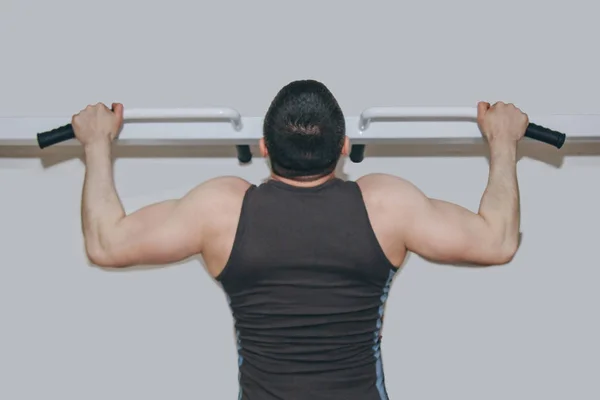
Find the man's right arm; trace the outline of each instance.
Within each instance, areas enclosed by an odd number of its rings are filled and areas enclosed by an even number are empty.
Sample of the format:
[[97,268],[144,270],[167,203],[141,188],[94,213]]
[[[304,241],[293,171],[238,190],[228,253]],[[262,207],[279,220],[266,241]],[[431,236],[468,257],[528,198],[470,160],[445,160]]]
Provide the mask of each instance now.
[[477,213],[455,204],[440,200],[428,198],[423,192],[406,180],[388,175],[373,175],[369,185],[378,195],[380,204],[390,219],[390,223],[395,223],[394,231],[407,249],[427,259],[444,263],[464,263],[480,265],[498,265],[510,262],[515,254],[519,245],[520,211],[520,202],[516,166],[517,143],[524,134],[528,121],[527,116],[511,105],[498,104],[491,108],[488,103],[480,103],[480,124],[488,140],[490,149],[490,167],[488,183],[480,202],[480,206]]
[[491,147],[491,162],[488,183],[480,202],[479,211],[475,213],[455,204],[440,200],[428,198],[414,186],[403,183],[405,194],[411,203],[406,209],[411,211],[406,215],[404,241],[407,249],[429,259],[441,262],[468,263],[483,265],[495,265],[508,263],[516,253],[519,244],[520,204],[516,167],[516,146],[508,144]]
[[518,202],[513,191],[502,180],[494,179],[490,173],[490,181],[481,201],[479,212],[475,213],[461,206],[441,200],[429,198],[413,184],[401,178],[389,175],[376,174],[361,178],[361,185],[365,190],[376,185],[382,211],[386,209],[390,224],[394,224],[395,235],[408,250],[430,260],[443,263],[466,263],[478,265],[496,265],[508,263],[516,252],[518,245],[518,233],[519,219]]

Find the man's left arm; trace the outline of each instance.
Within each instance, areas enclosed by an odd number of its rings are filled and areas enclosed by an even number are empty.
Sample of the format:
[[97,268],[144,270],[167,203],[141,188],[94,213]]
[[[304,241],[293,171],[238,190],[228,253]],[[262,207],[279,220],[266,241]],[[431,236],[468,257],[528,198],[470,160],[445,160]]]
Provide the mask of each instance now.
[[164,201],[143,208],[129,215],[126,214],[115,188],[111,153],[112,143],[121,127],[123,120],[123,106],[117,102],[112,105],[112,111],[102,103],[87,107],[73,117],[72,123],[75,135],[85,148],[86,170],[82,198],[82,221],[86,252],[92,263],[107,267],[123,267],[145,264],[166,264],[179,261],[202,252],[205,239],[211,234],[211,228],[219,225],[217,218],[231,213],[231,207],[237,206],[249,184],[241,178],[225,177],[212,179],[198,186],[181,199]]
[[87,255],[95,265],[110,267],[123,267],[145,264],[166,264],[179,261],[201,252],[210,210],[219,205],[218,197],[227,193],[220,193],[229,183],[227,178],[218,178],[197,186],[181,199],[164,201],[147,206],[127,215],[118,196],[114,183],[111,156],[111,142],[100,141],[86,147],[86,173],[82,197],[82,221]]

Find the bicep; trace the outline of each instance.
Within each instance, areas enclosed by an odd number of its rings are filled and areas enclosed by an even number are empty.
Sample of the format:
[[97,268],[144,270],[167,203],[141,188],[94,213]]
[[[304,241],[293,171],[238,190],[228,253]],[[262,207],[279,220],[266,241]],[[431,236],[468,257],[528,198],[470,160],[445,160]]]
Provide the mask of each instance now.
[[180,261],[197,254],[202,253],[205,241],[218,229],[220,218],[234,208],[238,209],[249,183],[242,179],[233,177],[221,177],[207,181],[193,189],[182,198],[177,200],[170,200],[147,206],[125,217],[104,235],[102,258],[94,262],[101,265],[116,267],[122,267],[134,265],[167,264]]
[[182,260],[200,252],[202,241],[202,221],[198,218],[199,214],[194,201],[195,194],[193,190],[181,199],[164,201],[144,207],[132,213],[121,220],[105,236],[103,246],[105,253],[106,263],[112,266],[123,266],[147,264],[167,264]]
[[385,204],[384,211],[389,216],[390,222],[395,221],[396,233],[407,249],[427,259],[444,263],[467,263],[483,265],[504,263],[498,238],[482,216],[458,205],[448,202],[429,198],[413,184],[401,178],[383,174],[373,174],[362,179],[361,185],[367,190],[377,194],[378,204]]
[[435,261],[449,263],[469,263],[485,265],[500,263],[499,254],[500,246],[488,224],[482,216],[456,204],[436,199],[430,199],[421,194],[416,194],[405,236],[405,241],[407,249],[428,259]]

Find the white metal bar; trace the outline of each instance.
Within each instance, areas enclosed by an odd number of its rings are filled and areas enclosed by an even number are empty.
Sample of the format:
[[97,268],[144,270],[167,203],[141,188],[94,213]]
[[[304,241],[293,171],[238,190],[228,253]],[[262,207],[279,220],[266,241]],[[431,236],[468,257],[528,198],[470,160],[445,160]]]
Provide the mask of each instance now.
[[230,120],[236,130],[241,130],[242,126],[242,119],[241,115],[237,110],[230,108],[191,108],[189,109],[124,109],[124,121],[142,121],[179,120],[183,121],[188,120]]
[[[198,114],[186,110],[151,112],[131,109],[125,112],[127,121],[118,139],[118,146],[139,145],[255,145],[263,135],[263,117],[240,117],[236,110],[226,112],[217,116],[204,110]],[[346,117],[347,135],[353,144],[424,143],[438,144],[451,143],[476,143],[481,141],[482,137],[476,124],[472,122],[474,108],[420,108],[425,117],[415,116],[414,108],[403,108],[408,118],[388,117],[401,120],[383,124],[370,124],[366,130],[358,129],[365,120],[374,120],[380,118],[383,113],[365,112],[359,116]],[[38,146],[36,134],[62,126],[71,121],[71,116],[59,117],[0,117],[0,146]],[[535,123],[565,133],[567,137],[567,142],[600,142],[600,115],[530,115],[530,120]],[[75,146],[80,145],[75,139],[57,145]],[[233,124],[223,124],[221,120],[231,121]],[[151,121],[151,123],[137,123],[137,121]],[[443,114],[440,110],[449,110]]]
[[477,120],[477,108],[467,107],[373,107],[365,110],[360,114],[359,121],[359,130],[364,131],[369,127],[369,123],[373,120],[380,119],[393,119],[397,120],[402,119],[465,119]]

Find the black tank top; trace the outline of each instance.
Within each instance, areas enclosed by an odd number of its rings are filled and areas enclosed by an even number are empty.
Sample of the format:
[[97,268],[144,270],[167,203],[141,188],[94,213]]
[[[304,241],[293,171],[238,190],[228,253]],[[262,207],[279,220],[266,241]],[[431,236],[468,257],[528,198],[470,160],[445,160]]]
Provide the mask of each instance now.
[[336,178],[316,187],[300,188],[274,180],[249,188],[244,199],[239,223],[230,259],[218,279],[227,295],[235,322],[239,359],[239,400],[387,400],[380,345],[384,306],[392,278],[397,269],[388,261],[373,232],[359,187],[355,182],[344,181]]

